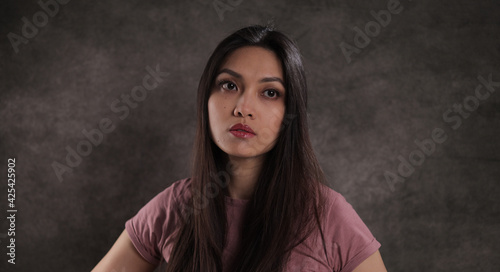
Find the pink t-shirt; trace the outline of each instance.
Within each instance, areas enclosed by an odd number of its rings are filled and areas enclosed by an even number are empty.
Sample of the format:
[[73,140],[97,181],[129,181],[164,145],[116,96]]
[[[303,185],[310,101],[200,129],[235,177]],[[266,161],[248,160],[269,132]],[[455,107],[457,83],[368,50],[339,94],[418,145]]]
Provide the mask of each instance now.
[[[286,272],[305,272],[309,271],[322,272],[340,271],[345,272],[351,271],[372,254],[378,250],[381,245],[374,237],[355,211],[342,195],[328,187],[324,186],[327,198],[325,218],[323,219],[322,226],[327,252],[327,257],[325,254],[319,230],[312,234],[302,243],[293,249],[287,267]],[[173,246],[175,236],[182,219],[180,213],[181,207],[187,200],[190,195],[191,180],[188,178],[177,181],[160,193],[149,202],[132,218],[126,222],[125,227],[135,247],[143,258],[154,265],[158,265],[162,257],[168,263]],[[228,267],[233,261],[240,239],[239,230],[242,226],[243,215],[249,201],[232,199],[226,195],[226,206],[228,225],[228,242],[223,251],[223,266]]]

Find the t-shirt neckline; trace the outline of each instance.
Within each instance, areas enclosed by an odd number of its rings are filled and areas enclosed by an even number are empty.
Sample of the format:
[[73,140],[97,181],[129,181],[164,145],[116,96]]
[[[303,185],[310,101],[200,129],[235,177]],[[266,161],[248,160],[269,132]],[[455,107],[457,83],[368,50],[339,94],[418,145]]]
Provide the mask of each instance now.
[[247,199],[234,199],[226,195],[225,196],[225,200],[227,204],[234,206],[246,206],[249,202],[251,200]]

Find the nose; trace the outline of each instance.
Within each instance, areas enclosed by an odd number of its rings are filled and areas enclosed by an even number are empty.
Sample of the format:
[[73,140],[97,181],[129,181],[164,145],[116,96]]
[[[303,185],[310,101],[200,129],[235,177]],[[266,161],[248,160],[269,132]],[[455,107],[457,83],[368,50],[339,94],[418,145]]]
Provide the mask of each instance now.
[[255,117],[255,103],[254,98],[252,92],[248,91],[244,91],[238,98],[233,112],[234,116],[239,117],[249,117],[250,119],[254,119]]

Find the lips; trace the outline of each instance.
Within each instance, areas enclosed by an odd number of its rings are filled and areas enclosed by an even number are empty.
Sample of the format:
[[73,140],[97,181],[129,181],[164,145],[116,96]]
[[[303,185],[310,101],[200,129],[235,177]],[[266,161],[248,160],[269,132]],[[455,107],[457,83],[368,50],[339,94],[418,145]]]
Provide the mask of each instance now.
[[255,136],[256,135],[254,131],[248,125],[244,125],[240,123],[233,125],[230,129],[230,133],[239,138],[250,138]]
[[247,125],[245,125],[240,123],[233,125],[230,129],[230,131],[240,131],[250,133],[255,135],[255,132]]

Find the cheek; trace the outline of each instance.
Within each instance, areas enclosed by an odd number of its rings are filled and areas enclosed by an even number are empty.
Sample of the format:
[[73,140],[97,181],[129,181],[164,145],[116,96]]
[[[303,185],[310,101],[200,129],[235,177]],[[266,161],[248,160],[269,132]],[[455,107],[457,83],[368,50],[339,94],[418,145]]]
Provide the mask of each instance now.
[[219,98],[218,100],[217,97],[211,96],[208,101],[208,117],[209,125],[211,132],[215,131],[221,124],[223,115],[223,112],[225,107]]
[[271,112],[270,117],[268,120],[268,127],[272,129],[274,132],[278,132],[279,128],[280,129],[284,116],[284,112],[285,112],[284,108],[273,108],[273,110]]
[[208,119],[209,123],[210,133],[212,136],[212,131],[215,124],[216,116],[217,116],[216,109],[214,102],[212,98],[209,98],[208,103]]

